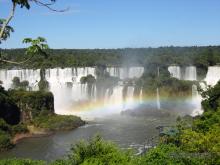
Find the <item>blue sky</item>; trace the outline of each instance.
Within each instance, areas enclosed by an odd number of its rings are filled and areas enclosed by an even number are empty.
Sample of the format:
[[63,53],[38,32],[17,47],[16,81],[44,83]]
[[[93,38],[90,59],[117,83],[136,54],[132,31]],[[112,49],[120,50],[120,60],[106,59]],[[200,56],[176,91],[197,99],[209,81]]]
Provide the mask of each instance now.
[[[70,10],[64,13],[55,13],[41,7],[34,6],[29,10],[17,8],[16,14],[11,24],[14,27],[15,31],[7,41],[0,45],[3,48],[16,48],[26,46],[21,43],[23,38],[28,37],[35,38],[39,36],[47,38],[50,48],[112,48],[135,47],[144,47],[175,46],[185,46],[220,45],[220,0],[58,0],[54,8],[63,8],[70,7]],[[10,8],[10,0],[0,0],[0,18],[7,16]]]

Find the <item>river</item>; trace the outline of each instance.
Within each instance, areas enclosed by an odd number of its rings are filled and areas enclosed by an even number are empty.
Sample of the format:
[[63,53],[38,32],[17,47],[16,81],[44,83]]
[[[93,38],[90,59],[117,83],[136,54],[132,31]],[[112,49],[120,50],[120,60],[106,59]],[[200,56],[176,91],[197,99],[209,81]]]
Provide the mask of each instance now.
[[169,125],[175,122],[175,118],[151,118],[153,117],[145,118],[139,118],[124,116],[116,115],[107,117],[96,119],[88,124],[72,131],[58,132],[52,135],[45,137],[24,139],[17,144],[16,147],[9,151],[0,154],[0,158],[10,158],[14,157],[23,158],[29,158],[37,160],[41,160],[52,161],[66,156],[71,146],[81,140],[87,140],[91,138],[97,134],[101,135],[105,140],[109,140],[119,145],[123,149],[134,149],[134,153],[139,153],[144,148],[145,142],[153,137],[158,136],[158,130],[155,128],[160,125]]

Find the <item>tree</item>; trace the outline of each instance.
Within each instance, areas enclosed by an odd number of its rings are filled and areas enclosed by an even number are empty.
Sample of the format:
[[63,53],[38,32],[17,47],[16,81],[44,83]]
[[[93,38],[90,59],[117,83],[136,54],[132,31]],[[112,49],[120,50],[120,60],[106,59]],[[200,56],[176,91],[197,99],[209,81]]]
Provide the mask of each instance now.
[[[32,2],[36,4],[37,5],[45,7],[52,11],[59,12],[63,12],[69,9],[59,10],[57,10],[53,8],[52,9],[52,5],[57,1],[55,0],[47,0],[43,1],[39,0],[11,0],[12,6],[12,7],[9,14],[8,18],[4,19],[0,19],[0,45],[2,41],[7,39],[10,35],[11,32],[14,32],[14,29],[8,25],[13,18],[14,17],[17,6],[19,6],[22,8],[30,9],[31,5],[29,4]],[[39,47],[35,46],[40,43],[36,43],[38,44],[33,44],[31,48],[30,48],[31,50],[35,49],[35,53],[36,51],[40,51]],[[16,62],[5,60],[3,60],[0,56],[0,62],[6,62],[8,63],[21,64]],[[29,39],[25,39],[24,42],[27,43],[31,42],[34,43],[34,40]],[[38,41],[41,42],[45,42],[45,39],[41,38],[38,38]],[[41,45],[42,47],[47,46],[45,45]],[[21,63],[23,63],[22,61]]]
[[27,54],[25,55],[29,55],[29,59],[28,57],[26,60],[18,62],[8,60],[1,58],[0,59],[1,62],[5,62],[20,65],[18,64],[22,64],[28,61],[35,55],[40,54],[44,56],[46,58],[48,57],[47,53],[44,50],[48,49],[49,47],[45,38],[41,37],[36,38],[38,39],[25,38],[23,41],[23,43],[30,44],[30,45],[27,49],[25,53]]
[[[3,32],[1,33],[3,33],[1,38],[2,40],[6,40],[9,36],[10,38],[10,33],[15,31],[14,30],[11,26],[5,26],[5,29],[4,30],[2,29],[3,25],[6,20],[4,19],[0,19],[0,28]],[[0,41],[1,44],[1,39]]]

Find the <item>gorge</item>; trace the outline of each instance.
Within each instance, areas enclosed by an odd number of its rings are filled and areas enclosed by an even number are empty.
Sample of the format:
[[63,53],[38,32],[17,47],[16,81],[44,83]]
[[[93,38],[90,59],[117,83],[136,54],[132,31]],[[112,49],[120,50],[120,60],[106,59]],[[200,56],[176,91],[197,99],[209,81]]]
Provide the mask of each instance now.
[[[134,94],[135,90],[135,85],[133,81],[139,78],[143,75],[144,71],[144,67],[112,67],[106,68],[106,73],[113,77],[118,78],[118,79],[114,86],[109,88],[105,88],[102,94],[98,99],[100,88],[98,92],[96,84],[95,86],[94,84],[92,98],[89,97],[89,87],[88,83],[82,83],[80,78],[90,75],[94,76],[94,78],[97,78],[96,67],[86,67],[84,68],[63,68],[46,69],[45,75],[46,79],[49,83],[50,90],[54,95],[55,113],[65,115],[73,114],[82,116],[87,117],[95,116],[96,117],[109,114],[115,113],[119,114],[122,110],[131,109],[138,105],[147,101],[143,96],[142,90],[139,91],[138,94]],[[29,83],[30,90],[38,90],[38,85],[37,85],[40,80],[40,70],[26,69],[21,69],[17,70],[0,70],[0,79],[3,83],[3,87],[7,89],[12,88],[12,81],[14,77],[18,77],[22,81],[27,80]],[[181,80],[197,81],[197,72],[195,66],[181,67],[176,65],[172,65],[168,67],[168,71],[170,72],[171,76]],[[209,85],[215,85],[220,78],[219,66],[208,67],[208,72],[204,81]],[[201,101],[199,98],[196,86],[192,85],[192,91],[193,103],[199,105]],[[157,106],[160,110],[159,93],[159,89],[157,89],[157,99],[155,99],[157,102]]]
[[[171,102],[172,106],[172,101],[163,99],[165,98],[161,94],[160,89],[155,90],[155,98],[150,99],[144,96],[141,88],[136,94],[135,83],[135,79],[140,78],[144,72],[144,67],[113,68],[115,67],[105,69],[106,73],[110,76],[118,78],[115,85],[105,88],[100,88],[93,84],[91,90],[88,89],[91,84],[86,83],[82,83],[82,77],[93,77],[97,80],[98,79],[97,72],[95,67],[87,67],[83,68],[60,68],[46,69],[45,76],[47,81],[49,82],[50,90],[54,95],[55,112],[58,114],[71,114],[80,116],[90,121],[88,124],[73,131],[69,132],[59,132],[52,136],[32,139],[27,139],[18,144],[13,150],[0,154],[0,157],[11,157],[16,156],[24,158],[42,159],[49,161],[61,157],[66,154],[69,145],[76,142],[81,139],[87,139],[94,136],[97,131],[106,139],[110,140],[117,143],[123,148],[132,148],[136,150],[136,153],[140,153],[147,147],[146,144],[145,138],[151,138],[157,134],[155,127],[159,125],[169,125],[175,122],[175,117],[171,116],[163,117],[159,119],[151,116],[144,118],[135,118],[128,116],[118,116],[123,110],[134,109],[140,105],[145,105],[147,106],[153,102],[158,110],[162,111],[165,109],[164,102]],[[12,84],[12,79],[15,77],[19,77],[21,81],[25,80],[29,81],[30,90],[39,90],[37,85],[40,79],[40,70],[27,69],[11,70],[0,70],[0,79],[3,83],[2,85],[7,89],[11,88]],[[197,81],[196,67],[192,66],[186,67],[172,66],[168,67],[168,69],[172,77],[183,80],[193,81]],[[186,102],[194,107],[189,114],[194,116],[202,113],[201,109],[201,98],[197,91],[197,85],[192,85],[191,97],[188,98],[187,101],[183,103],[184,107]],[[214,67],[209,67],[205,81],[209,84],[216,82],[220,79],[216,74],[220,68],[218,65]],[[34,144],[35,149],[32,153],[27,149]],[[98,93],[102,89],[105,91]]]

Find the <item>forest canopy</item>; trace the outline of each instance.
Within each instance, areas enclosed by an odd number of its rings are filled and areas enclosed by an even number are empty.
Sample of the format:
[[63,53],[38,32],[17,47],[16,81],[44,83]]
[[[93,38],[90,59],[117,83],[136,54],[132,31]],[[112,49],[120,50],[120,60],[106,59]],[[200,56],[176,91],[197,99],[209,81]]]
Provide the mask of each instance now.
[[[113,49],[50,49],[45,52],[49,55],[47,59],[40,55],[37,55],[31,59],[31,61],[22,65],[16,65],[16,67],[21,68],[40,68],[42,65],[42,61],[44,61],[44,67],[48,68],[61,67],[76,67],[95,66],[99,65],[114,66],[130,65],[137,66],[143,66],[149,68],[153,66],[166,66],[174,64],[182,65],[183,66],[194,65],[201,69],[205,69],[209,66],[215,65],[220,63],[220,46],[209,46],[205,47],[170,47],[148,48],[135,48]],[[1,49],[1,56],[8,60],[19,61],[24,60],[26,56],[25,53],[25,49]],[[14,68],[14,65],[5,63],[2,63],[1,68]]]

